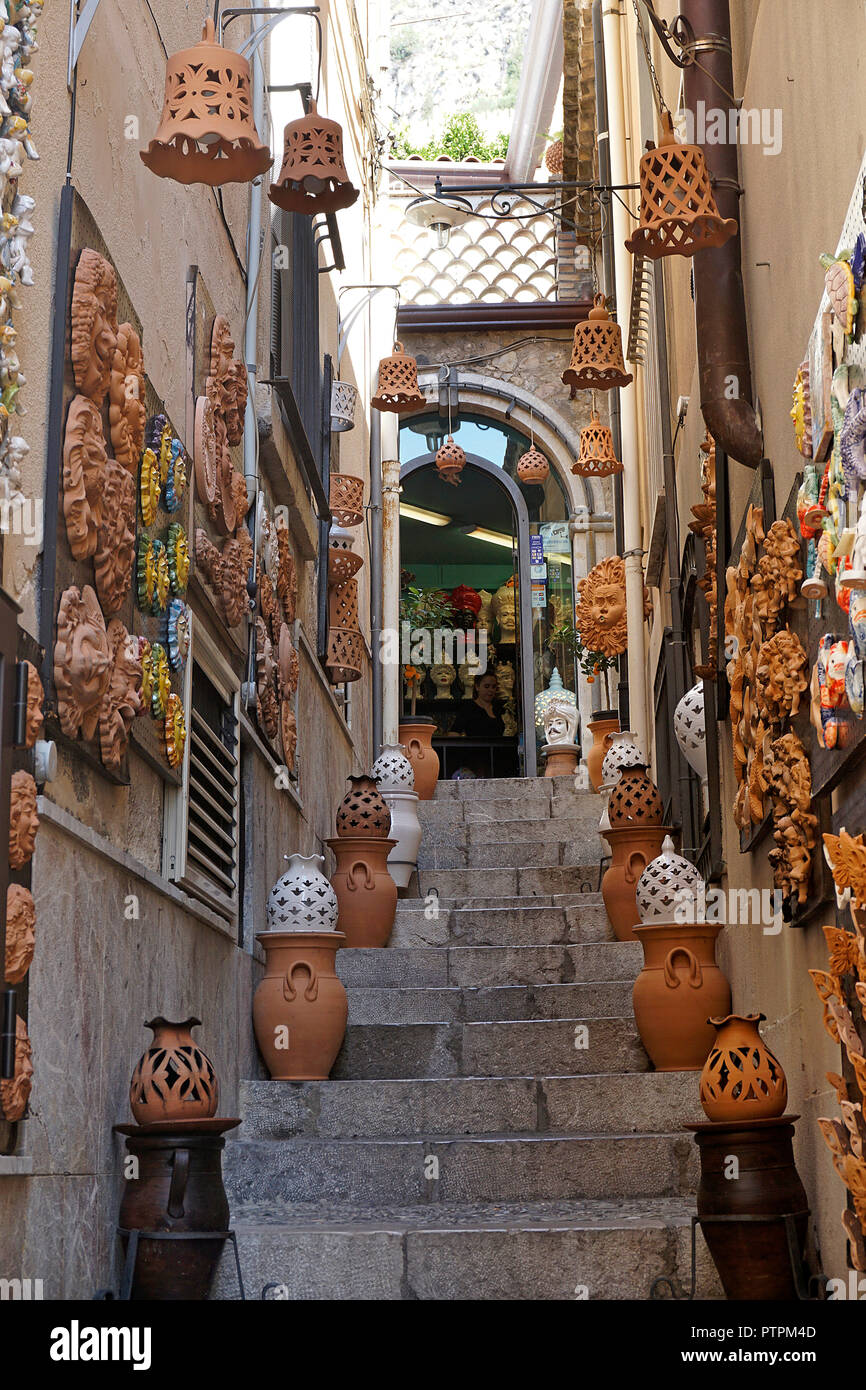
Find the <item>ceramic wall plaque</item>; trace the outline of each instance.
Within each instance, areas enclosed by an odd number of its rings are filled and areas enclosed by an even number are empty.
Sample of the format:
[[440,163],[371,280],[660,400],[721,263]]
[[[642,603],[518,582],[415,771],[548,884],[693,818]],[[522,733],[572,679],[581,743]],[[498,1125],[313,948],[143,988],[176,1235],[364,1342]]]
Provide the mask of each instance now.
[[32,1058],[32,1049],[25,1021],[18,1015],[16,1023],[15,1068],[12,1079],[0,1081],[0,1101],[4,1117],[10,1122],[19,1121],[24,1118],[32,1086],[33,1069]]
[[33,897],[27,888],[19,884],[9,884],[7,891],[6,916],[6,958],[5,979],[10,984],[20,983],[29,969],[34,955],[36,915]]
[[54,652],[54,681],[57,694],[57,712],[63,732],[70,738],[76,738],[80,732],[85,739],[92,739],[96,731],[100,706],[110,680],[112,663],[103,615],[95,591],[87,585],[81,590],[72,585],[61,596],[57,622],[57,635]]
[[86,396],[81,394],[74,397],[70,405],[65,426],[63,457],[63,506],[68,542],[75,560],[84,560],[94,555],[97,545],[97,534],[103,518],[103,501],[106,483],[107,456],[99,407]]
[[32,858],[40,822],[37,812],[37,790],[35,781],[31,774],[23,770],[12,773],[10,798],[9,863],[13,870],[21,869]]
[[142,710],[142,666],[138,639],[129,633],[122,622],[115,618],[108,623],[107,638],[111,661],[109,681],[99,712],[99,736],[101,757],[106,766],[115,771],[119,770],[127,750],[129,731],[133,720]]
[[244,532],[248,545],[244,544],[242,538],[228,538],[219,549],[210,541],[203,529],[198,528],[195,535],[196,560],[214,593],[217,606],[228,625],[233,627],[240,623],[248,607],[248,598],[246,586],[252,555],[252,545],[248,533]]
[[123,322],[118,330],[115,350],[112,359],[109,383],[109,418],[111,443],[115,459],[131,473],[135,473],[143,447],[146,420],[144,363],[140,338],[131,324]]
[[134,476],[118,460],[106,459],[101,523],[98,528],[94,562],[95,587],[103,610],[107,615],[114,613],[122,607],[130,590],[135,564],[135,548],[136,496]]
[[[615,556],[602,559],[580,582],[575,617],[575,624],[585,647],[611,657],[618,655],[626,650],[628,638],[626,617],[625,566],[622,557]],[[644,616],[648,617],[652,609],[648,590],[644,587]]]
[[108,261],[95,250],[86,247],[81,253],[75,272],[71,308],[71,355],[75,384],[79,391],[101,408],[108,388],[117,344],[117,281],[115,271]]
[[41,737],[44,724],[43,704],[44,700],[44,691],[41,679],[35,666],[31,663],[24,661],[27,672],[27,703],[25,729],[25,747],[32,749]]

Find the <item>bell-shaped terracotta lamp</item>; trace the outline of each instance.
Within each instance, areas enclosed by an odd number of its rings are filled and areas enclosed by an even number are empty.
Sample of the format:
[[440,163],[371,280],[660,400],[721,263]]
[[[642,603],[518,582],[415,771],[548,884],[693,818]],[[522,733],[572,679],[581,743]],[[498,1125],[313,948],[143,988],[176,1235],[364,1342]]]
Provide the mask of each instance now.
[[457,486],[460,480],[460,475],[466,463],[465,453],[461,446],[454,442],[453,436],[449,435],[446,441],[437,451],[435,462],[437,472],[442,480],[452,485]]
[[427,402],[418,385],[416,359],[403,351],[403,344],[397,341],[392,356],[380,359],[377,390],[371,399],[371,404],[379,410],[394,413],[405,413],[425,406]]
[[270,186],[269,197],[275,205],[283,209],[311,215],[336,211],[351,206],[359,196],[359,191],[351,183],[344,163],[342,128],[338,123],[318,114],[315,101],[311,101],[309,111],[302,117],[286,125],[284,132],[284,157],[278,181]]
[[608,427],[601,424],[598,414],[593,412],[590,424],[581,431],[579,456],[572,466],[572,473],[578,476],[603,478],[623,471],[623,463],[617,460],[614,448],[612,432]]
[[252,115],[250,68],[248,60],[216,43],[213,19],[209,17],[204,23],[201,42],[189,49],[179,51],[167,60],[163,114],[156,134],[140,158],[154,174],[185,184],[199,183],[215,187],[230,182],[249,182],[271,166],[271,150],[260,141]]
[[595,294],[593,308],[586,319],[575,326],[572,357],[569,366],[562,375],[562,381],[574,389],[598,389],[607,390],[624,387],[633,380],[633,375],[625,369],[620,325],[609,317],[604,294]]
[[722,219],[718,213],[702,148],[697,145],[683,145],[677,141],[669,111],[662,115],[663,129],[659,146],[648,149],[640,161],[641,206],[639,224],[632,237],[625,242],[626,250],[652,260],[673,255],[692,256],[697,250],[720,246],[738,231],[737,219]]
[[525,484],[540,484],[545,482],[549,475],[549,464],[544,455],[532,445],[530,450],[521,455],[517,462],[516,469],[518,480]]

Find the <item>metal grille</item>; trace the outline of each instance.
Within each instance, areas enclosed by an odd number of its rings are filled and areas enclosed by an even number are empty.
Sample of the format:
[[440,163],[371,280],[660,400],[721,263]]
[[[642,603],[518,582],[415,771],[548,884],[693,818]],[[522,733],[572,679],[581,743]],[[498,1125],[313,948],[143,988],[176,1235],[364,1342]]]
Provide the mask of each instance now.
[[235,899],[238,870],[238,737],[236,716],[196,664],[193,675],[187,826],[187,875],[193,885],[201,878],[202,895],[210,898],[214,887],[222,898]]

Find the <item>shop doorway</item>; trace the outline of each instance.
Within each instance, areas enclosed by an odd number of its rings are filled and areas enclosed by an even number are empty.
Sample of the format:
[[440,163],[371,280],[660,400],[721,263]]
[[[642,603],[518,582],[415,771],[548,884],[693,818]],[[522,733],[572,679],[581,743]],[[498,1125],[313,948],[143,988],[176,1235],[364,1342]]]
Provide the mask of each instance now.
[[[401,429],[400,560],[404,588],[444,591],[455,603],[455,646],[465,628],[465,651],[416,651],[412,671],[421,677],[414,690],[403,681],[403,712],[408,716],[413,692],[416,712],[434,718],[442,778],[458,775],[488,776],[537,776],[542,735],[535,722],[535,698],[546,688],[556,665],[566,689],[576,690],[573,660],[566,644],[556,644],[555,633],[574,618],[567,500],[552,467],[546,484],[522,485],[515,476],[516,461],[531,443],[521,432],[488,420],[461,419],[452,429],[468,460],[456,487],[441,479],[435,467],[436,450],[443,441],[439,419],[414,419]],[[475,675],[483,670],[489,678],[482,688]],[[470,448],[481,443],[484,454]]]

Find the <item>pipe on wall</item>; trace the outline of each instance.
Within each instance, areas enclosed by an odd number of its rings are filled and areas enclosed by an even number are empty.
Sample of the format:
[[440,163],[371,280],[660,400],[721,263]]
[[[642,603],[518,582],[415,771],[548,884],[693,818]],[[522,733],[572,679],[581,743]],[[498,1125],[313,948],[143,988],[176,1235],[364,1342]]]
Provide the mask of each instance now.
[[[400,546],[399,513],[400,478],[399,447],[399,416],[387,412],[381,416],[380,462],[382,493],[382,626],[386,633],[400,635],[399,605],[400,601]],[[383,743],[397,744],[400,718],[400,684],[401,668],[399,654],[392,660],[394,642],[381,643],[380,651],[373,653],[374,662],[380,662],[383,682]]]
[[[700,250],[693,259],[700,394],[702,415],[718,446],[748,467],[757,467],[763,456],[762,435],[754,408],[745,302],[741,262],[741,236],[739,232],[720,247]],[[689,46],[701,65],[690,63],[684,68],[685,103],[694,115],[702,101],[705,110],[724,109],[727,122],[733,106],[725,94],[734,91],[729,0],[683,0],[682,12],[695,34],[694,45]],[[739,219],[739,179],[737,143],[724,142],[707,146],[704,151],[720,216]]]
[[383,623],[383,569],[382,565],[383,537],[381,448],[381,414],[376,410],[371,410],[369,441],[370,484],[369,514],[370,518],[369,543],[370,565],[370,620],[372,663],[371,709],[372,727],[372,761],[379,757],[383,742],[383,667],[381,659],[381,635]]

